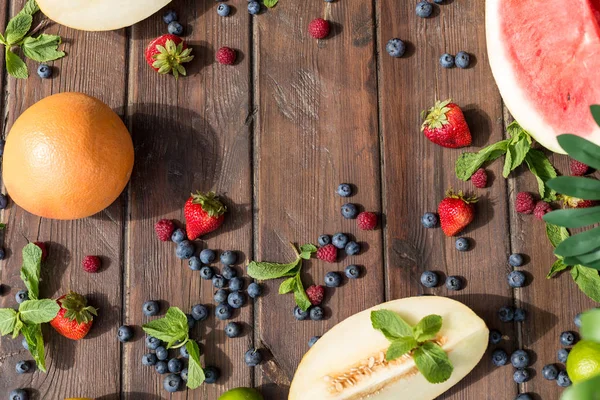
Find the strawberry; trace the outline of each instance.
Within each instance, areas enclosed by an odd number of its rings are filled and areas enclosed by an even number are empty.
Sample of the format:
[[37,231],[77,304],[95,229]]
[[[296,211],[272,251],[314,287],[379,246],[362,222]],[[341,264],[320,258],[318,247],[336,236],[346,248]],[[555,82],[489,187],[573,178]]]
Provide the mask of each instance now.
[[319,285],[312,285],[306,289],[306,293],[312,305],[316,306],[322,303],[324,296],[325,292],[325,288],[323,286]]
[[460,232],[473,221],[475,213],[474,204],[477,200],[477,198],[465,198],[462,192],[455,194],[450,190],[446,193],[446,197],[440,203],[438,207],[438,213],[440,217],[440,221],[443,232],[449,237],[454,236]]
[[[442,102],[438,101],[429,111],[422,125],[422,130],[427,138],[432,142],[446,148],[458,148],[471,145],[472,139],[470,131],[460,107],[450,100],[447,100]],[[424,116],[426,112],[424,110],[421,115]]]
[[184,209],[184,214],[186,222],[186,227],[187,235],[189,240],[194,240],[217,229],[222,225],[227,209],[219,200],[213,192],[205,194],[199,192],[192,194],[186,203]]
[[55,330],[64,337],[74,340],[79,340],[85,337],[88,333],[93,323],[93,316],[97,316],[97,310],[93,307],[87,305],[87,301],[85,297],[72,291],[60,297],[57,302],[61,307],[56,317],[50,323]]
[[574,197],[563,195],[562,194],[561,199],[563,202],[563,208],[587,208],[592,207],[596,205],[596,202],[592,200],[585,200]]
[[195,57],[191,55],[192,50],[181,38],[175,35],[165,34],[155,39],[149,44],[145,50],[145,57],[148,64],[156,71],[161,74],[167,74],[172,73],[176,79],[181,75],[186,76],[187,73],[182,64],[190,61]]
[[317,252],[317,258],[320,260],[330,263],[335,263],[337,260],[337,249],[333,244],[329,244],[327,245],[319,248]]

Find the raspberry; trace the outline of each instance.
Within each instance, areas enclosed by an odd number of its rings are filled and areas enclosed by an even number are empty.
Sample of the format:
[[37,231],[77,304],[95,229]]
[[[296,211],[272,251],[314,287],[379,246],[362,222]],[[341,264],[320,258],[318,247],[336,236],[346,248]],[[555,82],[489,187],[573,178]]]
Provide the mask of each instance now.
[[487,184],[487,174],[485,170],[486,169],[480,168],[472,175],[471,180],[473,184],[476,188],[485,188]]
[[165,242],[171,240],[171,236],[175,229],[174,223],[170,220],[166,219],[160,219],[155,225],[155,231],[159,240]]
[[95,256],[87,256],[83,259],[82,264],[82,266],[83,270],[89,273],[94,273],[98,272],[101,266],[101,261],[99,257]]
[[330,263],[335,263],[337,260],[337,248],[332,244],[330,244],[323,247],[320,247],[317,252],[317,258],[320,260]]
[[315,39],[323,39],[329,35],[330,31],[330,26],[329,22],[321,18],[318,18],[312,21],[311,21],[308,28],[310,36]]
[[41,250],[42,251],[42,255],[41,260],[44,261],[45,261],[48,255],[46,244],[43,242],[34,242],[34,244],[38,246]]
[[376,214],[371,212],[361,212],[357,218],[357,222],[359,229],[364,230],[374,230],[377,226],[378,222],[378,218]]
[[563,203],[564,207],[577,208],[587,208],[592,207],[596,205],[596,202],[592,200],[585,200],[574,197],[568,196],[562,196]]
[[306,289],[306,293],[312,305],[316,306],[317,305],[321,304],[323,300],[325,292],[325,288],[323,286],[319,285],[312,285]]
[[549,203],[542,201],[538,201],[538,202],[535,206],[533,213],[538,219],[542,220],[544,215],[549,212],[553,210],[552,209]]
[[227,65],[232,65],[235,63],[237,56],[235,50],[232,49],[228,47],[222,47],[217,51],[216,55],[216,59],[220,64]]
[[570,165],[571,175],[574,176],[582,176],[586,175],[589,169],[589,167],[585,164],[576,160],[572,159],[571,161],[570,159]]
[[530,214],[534,212],[535,204],[533,197],[529,192],[521,192],[517,194],[515,204],[516,211],[519,213]]

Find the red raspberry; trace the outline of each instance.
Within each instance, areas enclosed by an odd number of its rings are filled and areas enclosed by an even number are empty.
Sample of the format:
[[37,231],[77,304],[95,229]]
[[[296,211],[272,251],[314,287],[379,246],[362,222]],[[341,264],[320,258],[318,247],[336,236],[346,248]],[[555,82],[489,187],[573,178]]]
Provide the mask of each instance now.
[[312,285],[306,289],[306,293],[312,305],[316,306],[317,305],[321,304],[323,300],[325,292],[325,288],[323,286],[319,285]]
[[308,28],[310,36],[315,39],[323,39],[329,35],[330,31],[330,26],[329,22],[321,18],[318,18],[312,21],[311,21]]
[[550,204],[544,201],[538,201],[538,202],[535,206],[533,213],[538,219],[542,220],[544,215],[549,212],[552,211]]
[[487,174],[485,170],[486,169],[480,168],[472,175],[471,180],[473,184],[476,188],[485,188],[487,185]]
[[162,219],[155,223],[155,231],[159,240],[165,242],[170,240],[171,236],[175,229],[175,224],[170,220],[166,219]]
[[335,263],[337,260],[337,249],[333,244],[329,244],[327,245],[319,248],[317,252],[317,258],[320,260],[330,263]]
[[582,176],[586,175],[589,169],[589,167],[585,164],[576,160],[572,159],[571,161],[570,159],[570,165],[571,175],[574,176]]
[[220,64],[227,65],[232,65],[235,63],[237,56],[236,51],[228,47],[222,47],[217,51],[216,55],[216,59]]
[[82,266],[83,270],[89,273],[94,273],[98,272],[101,266],[101,261],[99,257],[95,256],[87,256],[83,259],[82,264]]
[[371,212],[361,212],[357,218],[357,222],[359,229],[364,230],[374,230],[377,226],[378,222],[378,218],[376,214]]
[[531,193],[527,192],[521,192],[517,194],[515,204],[516,212],[526,214],[531,214],[534,210],[535,206],[535,202]]
[[42,251],[42,256],[41,260],[44,261],[45,261],[48,255],[46,244],[43,242],[34,242],[34,244],[38,246]]
[[563,203],[564,207],[577,208],[587,208],[592,207],[596,205],[596,202],[592,200],[585,200],[574,197],[568,196],[562,196]]

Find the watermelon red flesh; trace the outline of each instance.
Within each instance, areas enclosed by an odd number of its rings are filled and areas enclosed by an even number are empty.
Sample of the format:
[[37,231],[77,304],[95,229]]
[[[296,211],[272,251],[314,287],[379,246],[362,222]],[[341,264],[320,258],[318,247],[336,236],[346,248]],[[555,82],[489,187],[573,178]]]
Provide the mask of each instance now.
[[486,25],[488,52],[491,68],[505,103],[515,118],[538,142],[552,151],[563,153],[555,137],[565,133],[573,133],[600,144],[600,129],[591,115],[589,105],[600,104],[600,81],[597,77],[600,70],[600,0],[486,0]]

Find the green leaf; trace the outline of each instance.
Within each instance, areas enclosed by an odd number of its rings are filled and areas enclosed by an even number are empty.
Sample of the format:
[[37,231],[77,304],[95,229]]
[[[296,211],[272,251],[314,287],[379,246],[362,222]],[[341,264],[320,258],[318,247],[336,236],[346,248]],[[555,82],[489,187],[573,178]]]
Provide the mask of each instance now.
[[300,247],[300,251],[303,252],[308,252],[312,254],[317,252],[318,248],[314,245],[309,243],[310,244],[305,244]]
[[34,14],[40,10],[36,0],[28,0],[23,9],[22,9],[20,13],[25,13],[33,16]]
[[567,257],[563,260],[566,264],[571,265],[581,264],[583,266],[588,266],[594,264],[600,260],[600,247],[592,252],[576,256],[571,257]]
[[549,272],[546,277],[548,279],[552,278],[558,273],[568,268],[568,265],[564,263],[561,259],[557,259],[552,266]]
[[538,190],[543,200],[548,201],[556,201],[556,192],[545,185],[549,180],[557,176],[556,171],[546,156],[542,151],[535,149],[530,149],[525,158],[526,163],[538,182]]
[[186,316],[178,307],[170,307],[164,317],[159,319],[153,320],[142,326],[144,332],[151,336],[155,337],[167,343],[167,348],[171,348],[176,342],[185,342],[189,336],[189,330]]
[[598,240],[600,233],[600,227],[596,227],[596,228],[577,234],[566,239],[557,246],[554,253],[563,257],[579,256],[580,255],[589,253],[597,249],[600,244]]
[[548,238],[553,246],[556,247],[570,236],[568,231],[566,228],[549,223],[546,223],[546,233]]
[[591,113],[596,123],[600,126],[600,105],[591,105],[590,108]]
[[21,331],[21,330],[24,326],[23,322],[22,322],[18,313],[17,312],[17,317],[13,331],[12,338],[15,339],[17,338]]
[[24,38],[27,33],[30,29],[34,18],[30,14],[21,12],[11,19],[8,23],[4,34],[6,42],[11,46],[17,44],[20,40]]
[[42,252],[40,248],[33,243],[30,243],[24,247],[22,251],[23,263],[21,270],[21,278],[28,290],[29,300],[37,300],[39,297],[39,284],[41,268]]
[[438,315],[429,315],[420,320],[419,323],[413,327],[413,335],[418,342],[422,342],[435,339],[436,335],[440,330],[442,326],[442,317]]
[[600,169],[600,146],[597,145],[581,137],[570,134],[566,134],[564,135],[559,135],[557,139],[561,147],[573,158],[595,169]]
[[503,173],[504,178],[507,178],[511,172],[518,167],[524,162],[525,158],[531,147],[531,138],[526,132],[521,129],[513,138],[510,142],[507,148]]
[[586,200],[600,200],[600,181],[591,178],[567,176],[560,176],[547,182],[548,186],[559,193],[575,197]]
[[391,361],[396,359],[408,353],[419,346],[415,338],[409,336],[400,338],[394,340],[389,347],[386,352],[386,360]]
[[253,261],[248,265],[247,270],[248,275],[254,279],[259,280],[268,280],[275,279],[283,277],[292,270],[300,263],[301,259],[298,257],[294,262],[286,264],[273,263],[265,262],[257,262]]
[[205,380],[205,375],[200,363],[200,352],[198,344],[194,340],[189,340],[186,344],[186,349],[189,355],[188,368],[188,376],[187,387],[191,389],[195,389],[202,385]]
[[6,224],[2,223],[0,223],[0,230],[4,230],[6,228]]
[[465,181],[469,180],[472,175],[486,162],[495,160],[506,153],[508,144],[510,140],[503,140],[487,147],[481,150],[477,153],[472,153],[466,152],[460,155],[455,164],[455,172],[458,179]]
[[299,272],[295,278],[295,286],[294,295],[296,303],[303,311],[307,311],[310,308],[311,304],[310,300],[307,295],[303,286]]
[[6,47],[5,54],[5,59],[7,71],[10,75],[16,78],[21,79],[25,79],[29,76],[27,67],[23,60],[16,54],[11,51],[8,46]]
[[3,308],[5,309],[0,309],[0,333],[2,336],[10,334],[13,332],[17,319],[17,312],[13,309],[7,308]]
[[585,293],[588,297],[597,302],[600,302],[600,276],[597,270],[585,267],[579,265],[575,265],[571,270],[571,274],[574,280],[579,287],[581,291]]
[[598,342],[600,342],[600,309],[596,309],[598,308],[584,312],[581,317],[581,327],[580,332],[583,339]]
[[578,208],[570,209],[556,210],[543,216],[544,220],[549,223],[561,226],[567,228],[580,228],[600,222],[600,207],[595,207],[576,209]]
[[263,3],[267,8],[272,8],[277,4],[279,0],[264,0]]
[[46,62],[56,60],[65,56],[64,52],[58,50],[58,46],[61,44],[61,40],[60,36],[43,34],[36,38],[26,37],[23,41],[21,47],[25,56],[37,62]]
[[416,366],[426,379],[429,382],[435,384],[444,382],[449,379],[453,371],[453,367],[447,355],[441,347],[435,343],[431,342],[426,342],[414,351],[414,358]]
[[372,311],[370,316],[373,328],[382,332],[388,340],[392,341],[404,337],[413,337],[413,331],[411,326],[396,313],[388,310],[375,310],[377,311]]
[[46,373],[45,361],[44,342],[40,324],[35,324],[33,325],[24,325],[22,328],[22,333],[28,344],[29,351],[36,362],[37,368],[42,371]]
[[296,277],[291,277],[293,278],[289,278],[282,282],[279,288],[279,294],[286,294],[295,290],[296,288]]
[[560,399],[563,400],[600,400],[600,391],[597,390],[600,386],[600,376],[596,376],[583,381],[573,385],[565,390],[562,395]]
[[45,299],[41,300],[27,300],[20,304],[19,309],[20,318],[24,324],[40,324],[49,322],[55,318],[60,309],[60,307],[56,301],[51,299]]

